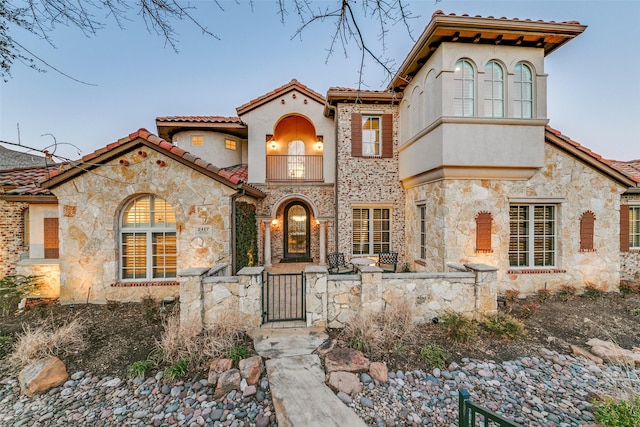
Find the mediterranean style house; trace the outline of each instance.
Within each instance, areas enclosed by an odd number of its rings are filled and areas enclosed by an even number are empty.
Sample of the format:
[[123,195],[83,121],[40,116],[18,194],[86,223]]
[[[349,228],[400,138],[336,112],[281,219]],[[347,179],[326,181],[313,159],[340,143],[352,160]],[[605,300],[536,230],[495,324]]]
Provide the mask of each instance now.
[[[548,126],[545,57],[582,33],[586,27],[576,22],[553,22],[447,15],[437,11],[387,87],[380,91],[332,87],[323,95],[294,80],[237,108],[237,116],[177,116],[156,118],[157,136],[142,129],[75,162],[51,168],[32,168],[31,179],[21,180],[17,169],[0,172],[4,193],[0,196],[1,234],[0,273],[9,274],[47,271],[63,302],[121,300],[137,300],[148,295],[158,298],[178,293],[178,271],[224,263],[231,266],[231,274],[243,265],[261,265],[268,269],[279,262],[311,262],[323,266],[329,252],[342,252],[346,258],[376,258],[379,252],[398,252],[399,270],[434,273],[459,264],[485,264],[497,268],[498,290],[518,289],[524,294],[569,283],[579,287],[589,282],[613,291],[621,280],[640,279],[640,161],[624,162],[606,160]],[[250,246],[237,243],[249,235]]]

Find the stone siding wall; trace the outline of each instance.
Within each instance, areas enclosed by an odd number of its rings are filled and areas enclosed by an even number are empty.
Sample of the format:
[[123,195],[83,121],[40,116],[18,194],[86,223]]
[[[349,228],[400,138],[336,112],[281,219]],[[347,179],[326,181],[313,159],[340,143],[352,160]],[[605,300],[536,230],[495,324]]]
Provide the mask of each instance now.
[[[266,225],[271,226],[271,248],[272,260],[277,263],[284,255],[284,208],[293,201],[300,201],[309,207],[311,217],[310,226],[310,247],[311,255],[315,263],[319,261],[320,252],[319,245],[320,224],[316,224],[316,219],[327,221],[328,227],[326,238],[327,249],[335,247],[334,238],[334,216],[335,212],[334,195],[334,184],[310,185],[292,184],[282,185],[276,184],[260,185],[254,184],[268,195],[259,203],[257,212],[259,220],[267,220]],[[259,242],[260,262],[264,264],[264,224],[259,230]],[[277,225],[270,224],[271,219],[277,219]],[[319,216],[313,215],[315,210]]]
[[60,268],[58,260],[38,260],[37,262],[32,260],[24,260],[19,262],[16,268],[16,274],[23,275],[34,275],[40,277],[39,282],[38,296],[49,298],[58,298],[60,295]]
[[[630,252],[621,252],[620,257],[621,273],[621,280],[635,281],[640,282],[640,250],[636,249],[632,249]],[[636,206],[640,206],[640,194],[635,194],[631,195],[623,195],[621,203],[624,205],[632,204]]]
[[[353,250],[352,225],[352,206],[367,207],[389,207],[391,211],[391,249],[399,253],[399,267],[407,261],[405,254],[405,193],[399,178],[398,157],[399,110],[397,105],[387,105],[339,104],[336,113],[337,139],[337,179],[336,188],[338,208],[337,250],[350,258]],[[369,157],[353,157],[351,153],[351,113],[376,114],[393,114],[393,156],[389,158]]]
[[[133,286],[115,287],[111,285],[119,282],[119,219],[122,208],[131,198],[146,194],[152,194],[163,198],[173,207],[176,216],[177,260],[178,271],[201,265],[212,265],[222,262],[230,264],[230,230],[231,198],[234,190],[152,149],[143,146],[141,150],[147,153],[146,158],[137,154],[138,147],[127,154],[110,160],[108,164],[78,176],[71,181],[62,184],[52,190],[59,199],[60,235],[61,302],[68,303],[80,301],[103,302],[107,300],[134,301],[146,296],[157,298],[178,294],[178,286]],[[129,167],[118,164],[121,159],[129,162]],[[157,164],[158,160],[164,161],[164,167]]]
[[[441,263],[483,263],[498,267],[498,280],[500,293],[508,289],[518,289],[524,294],[530,294],[543,287],[554,289],[565,283],[580,287],[589,281],[610,290],[616,289],[620,280],[619,223],[620,196],[624,188],[586,165],[546,144],[545,149],[545,166],[530,179],[525,181],[495,180],[448,180],[416,186],[407,190],[407,237],[412,259],[419,259],[419,242],[420,234],[417,205],[425,200],[428,211],[427,222],[429,248],[442,248],[442,254],[436,249],[429,249],[429,258],[413,264],[419,271],[432,271],[444,268]],[[508,255],[510,229],[509,222],[509,205],[515,199],[533,204],[557,202],[557,259],[554,268],[528,269],[510,267]],[[476,253],[476,216],[481,210],[492,214],[492,253]],[[594,252],[580,252],[580,217],[586,210],[595,213]]]
[[8,202],[0,199],[0,277],[8,276],[16,274],[16,267],[19,261],[21,253],[27,250],[23,244],[24,220],[23,211],[28,208],[28,203],[16,202]]

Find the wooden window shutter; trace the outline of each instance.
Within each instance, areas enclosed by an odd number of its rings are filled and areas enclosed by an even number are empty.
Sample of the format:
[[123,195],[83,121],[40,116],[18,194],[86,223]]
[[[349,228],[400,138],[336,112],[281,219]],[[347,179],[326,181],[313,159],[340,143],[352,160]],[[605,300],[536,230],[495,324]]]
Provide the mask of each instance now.
[[385,158],[389,158],[393,157],[393,118],[392,114],[382,114],[382,133],[381,138],[382,146],[381,157]]
[[479,212],[475,219],[476,223],[476,252],[482,252],[487,253],[492,252],[491,243],[492,215],[488,212]]
[[362,113],[353,113],[351,116],[351,155],[354,157],[358,157],[362,156]]
[[620,205],[620,252],[628,252],[630,245],[630,209],[628,205]]
[[580,220],[580,251],[594,251],[594,234],[595,214],[590,211],[586,211],[581,215]]
[[47,259],[55,259],[59,258],[59,247],[58,224],[58,218],[44,218],[44,257]]

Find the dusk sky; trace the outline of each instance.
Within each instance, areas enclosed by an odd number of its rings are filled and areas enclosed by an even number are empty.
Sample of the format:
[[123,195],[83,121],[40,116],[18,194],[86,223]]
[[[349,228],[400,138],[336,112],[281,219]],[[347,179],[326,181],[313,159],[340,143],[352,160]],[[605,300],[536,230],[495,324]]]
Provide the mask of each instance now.
[[[144,127],[155,134],[155,117],[175,115],[210,115],[237,116],[235,108],[293,79],[324,95],[331,86],[358,87],[360,54],[354,41],[347,46],[347,59],[340,47],[327,59],[333,27],[329,21],[315,23],[298,38],[291,39],[300,23],[293,13],[281,24],[276,0],[254,0],[252,9],[248,2],[222,1],[224,12],[206,1],[190,2],[198,8],[193,14],[221,40],[204,35],[187,22],[175,24],[179,41],[177,54],[157,35],[148,33],[144,23],[134,15],[122,30],[113,22],[90,39],[75,28],[59,27],[51,36],[56,48],[22,30],[13,30],[12,35],[23,45],[60,70],[91,85],[80,84],[53,71],[38,73],[18,62],[12,68],[12,78],[0,84],[0,140],[18,142],[18,125],[22,144],[42,149],[53,142],[52,133],[59,143],[71,143],[86,154]],[[551,126],[604,157],[622,160],[640,159],[640,78],[631,75],[632,70],[640,70],[640,1],[485,1],[425,0],[407,2],[416,18],[411,20],[414,39],[418,37],[437,8],[449,13],[551,21],[576,20],[589,26],[583,34],[547,57],[545,70],[548,75],[548,115]],[[389,26],[386,55],[400,65],[414,43],[403,25]],[[388,80],[380,68],[367,60],[364,76],[365,89],[384,89]],[[371,45],[378,49],[378,29],[371,20],[362,22]],[[77,150],[60,147],[59,155],[74,158],[80,157]],[[336,3],[313,1],[320,6]]]

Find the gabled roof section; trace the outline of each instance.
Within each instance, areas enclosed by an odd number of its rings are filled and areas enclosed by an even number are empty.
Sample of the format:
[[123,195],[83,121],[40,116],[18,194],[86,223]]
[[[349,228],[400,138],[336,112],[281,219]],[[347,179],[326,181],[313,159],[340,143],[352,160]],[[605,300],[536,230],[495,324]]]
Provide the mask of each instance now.
[[605,159],[592,151],[566,136],[556,129],[546,126],[545,135],[546,142],[551,144],[588,164],[622,185],[628,187],[635,187],[639,181],[636,180],[616,166],[615,162]]
[[221,169],[201,158],[191,154],[159,137],[150,133],[145,129],[139,129],[138,131],[83,157],[79,160],[66,165],[60,170],[51,172],[49,179],[40,183],[42,188],[53,188],[63,183],[102,165],[111,160],[140,146],[145,146],[163,154],[195,170],[200,172],[229,187],[240,190],[245,190],[248,195],[259,198],[266,197],[263,192],[239,179],[232,180],[220,173]]
[[246,139],[248,132],[246,124],[238,117],[214,116],[166,116],[166,117],[156,117],[156,125],[159,137],[167,141],[171,141],[176,133],[192,130],[201,130],[218,132],[227,134]]
[[441,43],[448,42],[533,47],[543,49],[546,56],[579,35],[585,30],[585,26],[576,21],[556,22],[552,21],[508,19],[504,17],[499,18],[451,14],[447,15],[438,9],[432,16],[431,20],[389,84],[387,89],[402,91]]
[[332,87],[328,89],[324,112],[325,116],[330,116],[334,114],[333,108],[339,103],[381,104],[391,104],[398,103],[402,98],[402,93],[387,90],[383,91],[373,90],[365,90],[341,87]]
[[299,83],[296,79],[292,79],[290,82],[263,95],[250,101],[235,109],[240,117],[241,116],[254,109],[269,102],[294,90],[298,91],[321,104],[325,104],[325,98],[320,94],[312,90],[305,85]]

